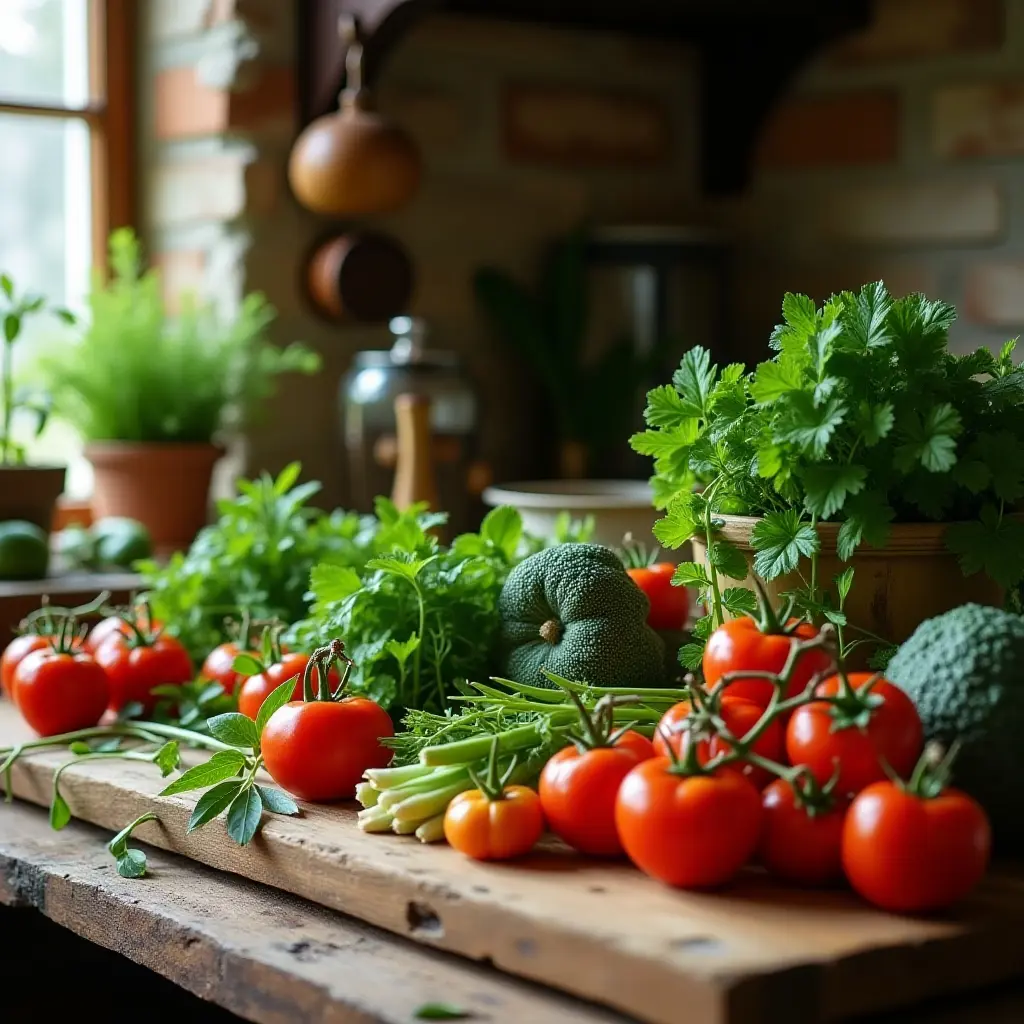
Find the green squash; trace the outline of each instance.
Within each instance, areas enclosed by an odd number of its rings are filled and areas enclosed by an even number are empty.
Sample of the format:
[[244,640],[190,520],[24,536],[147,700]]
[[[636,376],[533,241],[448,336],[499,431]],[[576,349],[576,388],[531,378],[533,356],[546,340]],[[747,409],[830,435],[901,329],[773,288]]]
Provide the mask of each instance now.
[[616,553],[601,545],[572,543],[553,546],[525,559],[509,574],[499,599],[506,677],[525,684],[548,685],[540,671],[545,668],[560,676],[598,686],[652,687],[664,684],[665,655],[663,640],[646,624],[649,601],[628,575]]

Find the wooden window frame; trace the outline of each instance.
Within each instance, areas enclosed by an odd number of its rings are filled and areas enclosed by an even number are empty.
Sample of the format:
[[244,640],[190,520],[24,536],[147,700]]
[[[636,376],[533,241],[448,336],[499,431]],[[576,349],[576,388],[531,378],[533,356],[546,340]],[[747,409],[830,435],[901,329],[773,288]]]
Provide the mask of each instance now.
[[80,119],[88,125],[90,141],[92,253],[94,267],[105,269],[109,234],[117,227],[134,225],[135,219],[135,62],[137,15],[137,0],[87,0],[89,40],[90,102],[82,107],[0,101],[0,113],[69,120]]

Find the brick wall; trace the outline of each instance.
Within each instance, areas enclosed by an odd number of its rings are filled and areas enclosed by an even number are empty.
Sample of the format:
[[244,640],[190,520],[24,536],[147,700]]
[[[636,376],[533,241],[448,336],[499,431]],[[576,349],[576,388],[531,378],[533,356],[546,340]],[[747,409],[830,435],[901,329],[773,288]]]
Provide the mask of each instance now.
[[750,353],[763,344],[765,326],[773,322],[784,289],[806,290],[818,297],[879,275],[897,292],[923,290],[957,304],[961,318],[954,331],[956,345],[997,344],[1024,327],[1024,0],[879,0],[874,27],[823,55],[800,78],[772,118],[761,141],[756,179],[748,195],[715,208],[714,215],[733,227],[742,243],[743,285],[737,297],[745,350]]

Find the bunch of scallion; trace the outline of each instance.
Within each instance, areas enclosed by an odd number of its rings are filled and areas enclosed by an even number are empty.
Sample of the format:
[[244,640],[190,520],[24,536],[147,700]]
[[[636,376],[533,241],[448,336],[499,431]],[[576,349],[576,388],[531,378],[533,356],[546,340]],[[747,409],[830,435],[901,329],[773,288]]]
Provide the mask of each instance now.
[[444,839],[443,819],[449,803],[458,793],[475,788],[474,776],[482,777],[496,741],[499,772],[513,768],[509,782],[534,786],[547,759],[570,742],[582,710],[592,713],[600,701],[611,704],[610,713],[618,726],[633,728],[650,738],[665,709],[688,696],[684,690],[609,688],[594,687],[544,672],[553,688],[526,685],[503,679],[492,679],[497,686],[472,684],[473,695],[462,698],[469,706],[458,714],[438,715],[411,710],[405,720],[405,731],[388,742],[396,752],[396,767],[368,770],[355,795],[364,809],[359,813],[359,827],[366,831],[416,835],[424,843]]

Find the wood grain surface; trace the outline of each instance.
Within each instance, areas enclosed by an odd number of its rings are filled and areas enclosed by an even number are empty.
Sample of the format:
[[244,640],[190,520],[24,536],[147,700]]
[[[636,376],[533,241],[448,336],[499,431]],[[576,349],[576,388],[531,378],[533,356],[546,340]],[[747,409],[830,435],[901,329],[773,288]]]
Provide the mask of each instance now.
[[149,853],[150,876],[138,881],[119,878],[101,830],[75,822],[60,834],[52,831],[43,810],[15,804],[0,813],[0,904],[32,907],[82,937],[138,962],[195,994],[257,1024],[304,1021],[337,1024],[407,1024],[426,1003],[444,1003],[472,1015],[472,1020],[561,1024],[625,1024],[627,1019],[409,942],[304,901],[162,852]]
[[[64,772],[61,788],[75,816],[114,831],[149,809],[161,819],[140,828],[138,838],[211,866],[272,885],[422,943],[490,963],[500,969],[630,1013],[652,1024],[676,1024],[685,1006],[687,1024],[770,1024],[834,1020],[906,1006],[935,996],[974,989],[1024,974],[1024,945],[1018,940],[1024,919],[1024,873],[997,870],[955,914],[931,920],[901,918],[873,910],[846,892],[810,893],[776,887],[752,870],[724,893],[674,893],[624,865],[585,861],[552,841],[516,864],[477,864],[443,846],[421,846],[415,839],[368,835],[356,829],[355,806],[305,807],[298,818],[267,817],[261,834],[244,850],[229,840],[220,821],[188,837],[184,830],[195,796],[156,797],[164,783],[148,765],[98,761]],[[41,805],[49,804],[53,772],[69,755],[52,752],[26,757],[14,767],[13,783],[16,796]],[[9,706],[0,707],[0,746],[27,736]]]

